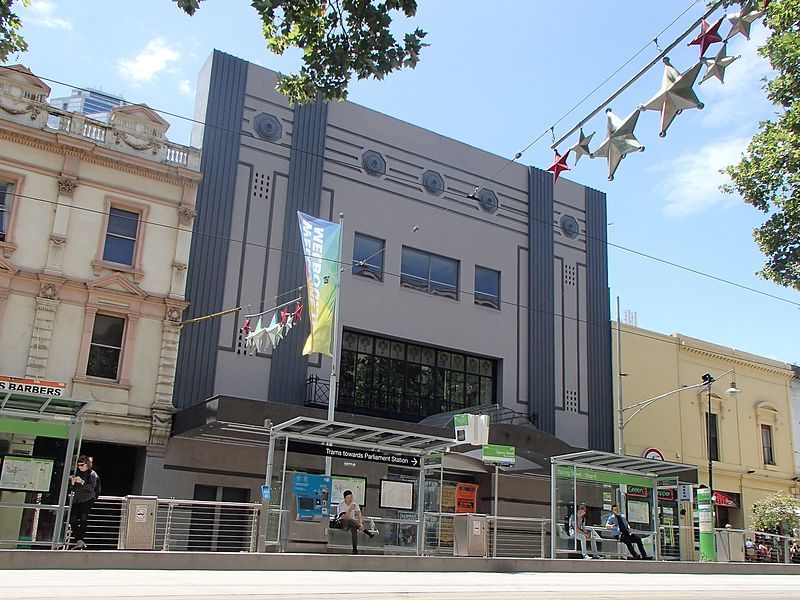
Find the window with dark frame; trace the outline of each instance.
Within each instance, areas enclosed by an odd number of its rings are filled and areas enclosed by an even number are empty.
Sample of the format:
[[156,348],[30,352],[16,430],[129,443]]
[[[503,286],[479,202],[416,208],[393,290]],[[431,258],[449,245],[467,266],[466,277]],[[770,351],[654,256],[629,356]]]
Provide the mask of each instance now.
[[353,250],[352,269],[353,274],[370,278],[380,281],[383,281],[383,272],[385,240],[364,234],[359,233],[355,233]]
[[13,194],[14,184],[4,181],[0,181],[0,242],[5,241],[8,229],[11,210],[11,205],[13,198]]
[[103,256],[104,261],[133,267],[140,214],[139,213],[110,207]]
[[448,350],[443,350],[402,341],[345,331],[343,335],[337,405],[344,411],[412,421],[443,412],[496,403],[497,361]]
[[403,246],[401,264],[401,276],[400,280],[401,286],[419,290],[434,295],[444,296],[458,301],[458,283],[459,261]]
[[761,424],[760,426],[762,450],[763,461],[765,465],[776,465],[774,454],[773,445],[772,426],[765,424]]
[[706,434],[708,437],[708,449],[710,460],[715,461],[719,461],[718,419],[717,415],[713,413],[710,414],[706,413]]
[[499,271],[476,265],[475,270],[475,281],[474,304],[500,309],[500,273]]
[[117,380],[119,371],[125,325],[126,319],[98,313],[95,317],[86,371],[87,376],[113,380]]

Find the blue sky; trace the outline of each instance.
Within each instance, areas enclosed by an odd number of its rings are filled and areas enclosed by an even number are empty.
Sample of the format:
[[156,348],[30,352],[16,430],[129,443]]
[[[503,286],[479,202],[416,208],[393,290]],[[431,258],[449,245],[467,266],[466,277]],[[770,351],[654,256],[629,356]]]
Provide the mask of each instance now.
[[[678,332],[787,362],[800,363],[800,348],[795,342],[800,323],[800,294],[761,280],[754,274],[763,262],[750,234],[765,216],[735,197],[721,194],[716,187],[725,180],[717,171],[735,160],[762,119],[773,112],[759,88],[769,66],[754,52],[767,33],[760,23],[753,27],[751,42],[738,35],[729,42],[728,53],[743,56],[726,71],[725,85],[711,79],[695,88],[706,108],[679,114],[664,140],[658,137],[659,113],[643,112],[635,134],[647,150],[624,159],[613,182],[608,182],[605,159],[583,160],[566,177],[608,193],[610,285],[612,297],[620,296],[622,308],[636,311],[639,326],[665,333]],[[429,32],[419,66],[381,81],[355,82],[349,100],[506,157],[522,150],[649,42],[649,47],[554,129],[558,138],[657,53],[653,37],[664,47],[705,11],[705,1],[565,0],[560,2],[449,0],[422,0],[415,20],[397,23],[398,32],[418,26]],[[142,0],[133,3],[116,0],[33,0],[31,8],[19,9],[30,51],[15,58],[38,74],[71,85],[96,87],[177,115],[192,116],[196,75],[213,47],[266,67],[287,72],[298,67],[297,54],[277,57],[267,52],[256,13],[245,1],[207,0],[194,18],[183,15],[170,0]],[[610,105],[621,118],[652,97],[660,87],[662,69],[659,64]],[[523,155],[521,162],[545,168],[552,162],[549,132]],[[670,53],[673,65],[683,72],[697,60],[700,51],[683,43]],[[172,127],[168,135],[175,141],[188,144],[190,123],[167,115]],[[596,130],[593,148],[606,136],[603,111],[585,126],[586,134]],[[738,284],[729,285],[636,254],[622,247]],[[574,135],[559,149],[563,152],[577,139]],[[54,96],[69,90],[52,84]]]

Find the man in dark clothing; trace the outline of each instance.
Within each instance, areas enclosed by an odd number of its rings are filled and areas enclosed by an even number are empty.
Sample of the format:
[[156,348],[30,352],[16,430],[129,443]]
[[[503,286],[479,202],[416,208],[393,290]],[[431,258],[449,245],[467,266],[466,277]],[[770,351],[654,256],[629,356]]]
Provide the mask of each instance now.
[[[630,554],[636,559],[640,559],[648,560],[649,558],[646,553],[641,539],[638,535],[632,532],[625,516],[620,513],[619,508],[617,504],[613,504],[611,508],[612,512],[607,521],[606,528],[612,530],[613,537],[625,544]],[[637,545],[639,549],[639,554],[635,550],[633,544]]]

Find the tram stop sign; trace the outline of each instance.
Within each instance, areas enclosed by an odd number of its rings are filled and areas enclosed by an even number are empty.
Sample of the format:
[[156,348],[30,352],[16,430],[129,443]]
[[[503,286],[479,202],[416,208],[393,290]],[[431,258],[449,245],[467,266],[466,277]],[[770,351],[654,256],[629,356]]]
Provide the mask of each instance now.
[[487,444],[482,447],[482,459],[484,463],[502,466],[514,466],[516,457],[514,446],[501,445],[497,444]]

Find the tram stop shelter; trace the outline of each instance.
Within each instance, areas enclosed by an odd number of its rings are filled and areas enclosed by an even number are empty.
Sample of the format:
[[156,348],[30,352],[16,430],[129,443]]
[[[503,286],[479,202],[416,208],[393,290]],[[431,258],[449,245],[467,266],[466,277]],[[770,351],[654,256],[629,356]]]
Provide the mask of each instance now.
[[[632,528],[642,539],[649,555],[658,558],[680,556],[679,523],[679,485],[697,483],[697,467],[690,465],[590,450],[551,457],[551,556],[555,558],[580,552],[580,544],[570,532],[570,520],[582,503],[587,507],[587,523],[599,553],[606,555],[611,548],[613,553],[626,554],[625,548],[615,540],[605,526],[613,504],[617,504]],[[591,552],[591,541],[587,541],[587,551]],[[691,520],[691,508],[688,513]]]
[[84,412],[90,402],[61,396],[65,384],[1,377],[0,382],[0,480],[0,548],[56,548],[60,546],[67,516],[69,477],[80,450]]
[[[373,519],[380,534],[380,543],[391,544],[392,550],[422,555],[425,533],[426,460],[435,455],[441,463],[440,455],[459,442],[454,439],[419,433],[302,416],[269,427],[266,483],[262,488],[262,501],[267,509],[263,533],[259,542],[259,552],[271,547],[281,552],[288,551],[290,538],[295,549],[312,550],[315,544],[326,544],[330,551],[331,537],[327,525],[345,490],[351,490],[365,517]],[[325,476],[327,460],[333,467]]]

